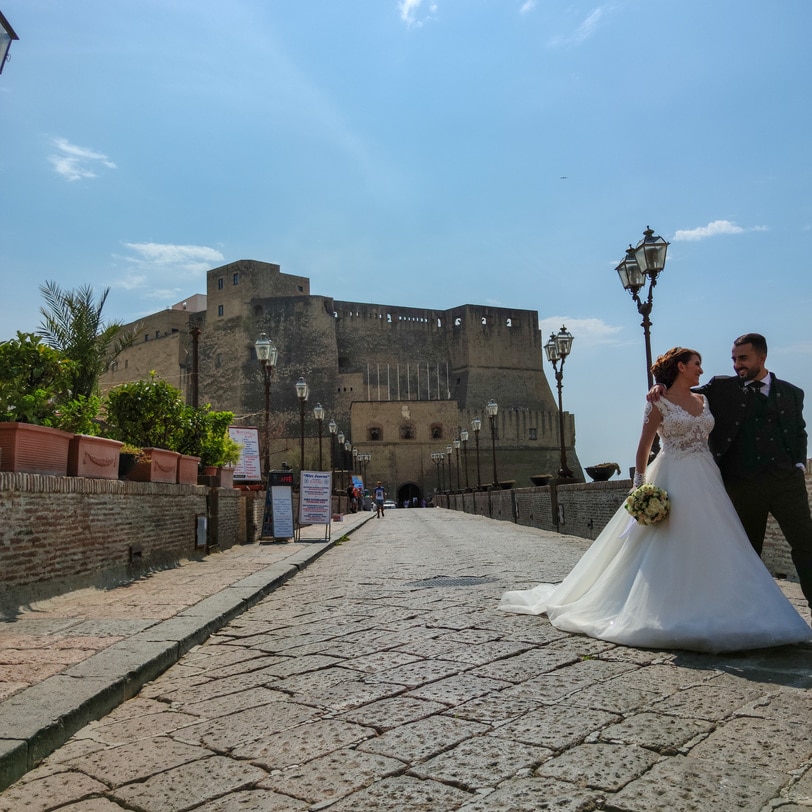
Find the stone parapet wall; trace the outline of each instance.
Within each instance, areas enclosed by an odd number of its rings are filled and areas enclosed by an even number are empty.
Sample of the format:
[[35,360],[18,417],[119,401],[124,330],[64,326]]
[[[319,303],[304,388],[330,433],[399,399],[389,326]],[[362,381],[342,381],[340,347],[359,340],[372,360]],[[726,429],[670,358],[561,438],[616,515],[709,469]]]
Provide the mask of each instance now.
[[[8,611],[15,602],[45,598],[78,588],[104,585],[205,553],[214,543],[222,550],[240,542],[240,494],[233,489],[216,489],[195,485],[176,485],[1,472],[0,483],[0,610]],[[198,516],[208,517],[207,546],[196,547]]]
[[[606,482],[583,483],[505,490],[484,491],[462,494],[442,494],[435,498],[435,505],[495,519],[594,540],[625,500],[631,487],[631,480],[617,480]],[[762,558],[769,571],[775,576],[798,580],[788,545],[776,522],[769,517]],[[812,474],[806,473],[807,490],[812,504]]]

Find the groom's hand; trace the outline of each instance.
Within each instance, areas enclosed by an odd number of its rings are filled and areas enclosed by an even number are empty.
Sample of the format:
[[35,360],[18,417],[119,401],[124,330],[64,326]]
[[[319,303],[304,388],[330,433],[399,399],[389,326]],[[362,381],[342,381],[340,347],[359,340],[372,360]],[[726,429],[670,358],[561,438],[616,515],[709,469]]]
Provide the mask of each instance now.
[[646,398],[648,402],[653,403],[657,402],[662,396],[666,390],[665,386],[661,384],[656,384],[648,391]]

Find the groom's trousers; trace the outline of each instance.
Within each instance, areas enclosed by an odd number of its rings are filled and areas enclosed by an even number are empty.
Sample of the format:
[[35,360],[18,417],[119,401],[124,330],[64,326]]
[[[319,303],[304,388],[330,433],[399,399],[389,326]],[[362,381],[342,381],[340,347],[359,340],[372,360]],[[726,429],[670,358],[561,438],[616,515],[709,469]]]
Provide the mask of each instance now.
[[752,545],[760,556],[762,551],[768,515],[772,513],[789,545],[802,590],[812,609],[812,519],[804,472],[797,468],[792,471],[770,470],[753,478],[732,480],[725,483],[727,490]]

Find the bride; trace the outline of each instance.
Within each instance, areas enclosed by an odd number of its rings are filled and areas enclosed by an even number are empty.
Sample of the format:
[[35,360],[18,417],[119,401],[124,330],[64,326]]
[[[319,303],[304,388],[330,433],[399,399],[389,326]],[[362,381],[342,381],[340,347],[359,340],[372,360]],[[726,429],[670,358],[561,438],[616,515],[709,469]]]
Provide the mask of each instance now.
[[[659,525],[640,525],[621,507],[568,576],[559,584],[542,584],[530,590],[505,592],[498,609],[523,614],[547,614],[554,627],[625,645],[716,652],[777,646],[812,639],[812,630],[787,600],[751,546],[723,485],[721,476],[706,443],[714,422],[705,397],[692,392],[702,374],[701,357],[695,350],[676,347],[661,356],[651,368],[657,382],[668,387],[656,404],[647,403],[636,459],[635,488],[646,480],[668,492],[672,512]],[[646,470],[650,451],[656,432],[662,438],[662,452]]]

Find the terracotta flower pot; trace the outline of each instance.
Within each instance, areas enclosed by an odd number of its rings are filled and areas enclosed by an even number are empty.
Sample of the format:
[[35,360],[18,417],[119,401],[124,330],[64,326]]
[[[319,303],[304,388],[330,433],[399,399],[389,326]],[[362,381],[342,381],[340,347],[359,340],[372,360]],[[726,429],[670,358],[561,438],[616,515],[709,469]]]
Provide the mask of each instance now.
[[104,479],[116,479],[118,476],[121,442],[106,438],[77,434],[70,441],[67,472],[69,476],[75,476]]
[[67,475],[69,450],[72,434],[48,427],[16,422],[0,422],[0,470],[13,472],[61,476]]
[[170,483],[177,483],[178,462],[179,454],[165,449],[149,448],[144,448],[142,452],[149,457],[149,462],[137,462],[127,478],[132,481],[140,481]]
[[204,466],[203,473],[206,478],[205,482],[211,487],[216,487],[233,488],[234,467]]
[[185,455],[181,454],[178,459],[177,464],[177,484],[197,484],[198,472],[200,460],[198,456]]

